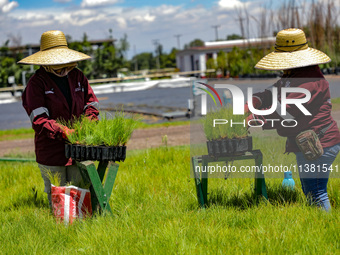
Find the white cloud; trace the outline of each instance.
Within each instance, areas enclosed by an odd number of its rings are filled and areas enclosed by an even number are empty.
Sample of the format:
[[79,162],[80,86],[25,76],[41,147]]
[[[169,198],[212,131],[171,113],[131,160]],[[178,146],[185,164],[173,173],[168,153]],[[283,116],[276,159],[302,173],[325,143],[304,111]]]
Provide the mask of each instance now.
[[144,14],[146,15],[138,15],[128,19],[131,21],[142,22],[146,21],[147,22],[153,22],[156,18],[156,16],[152,15],[151,15],[148,13]]
[[53,0],[54,2],[63,3],[67,3],[73,1],[71,0]]
[[8,0],[0,0],[0,9],[2,13],[7,13],[14,9],[15,8],[19,5],[18,2],[14,1],[9,2]]
[[119,2],[119,0],[83,0],[81,4],[81,7],[95,7],[111,5],[115,4]]
[[18,17],[18,19],[24,22],[34,21],[39,20],[49,19],[53,19],[53,15],[46,13],[29,12],[25,12],[25,14]]
[[242,1],[236,0],[219,0],[218,2],[218,6],[224,9],[232,9],[239,8],[243,7],[245,3],[240,2]]
[[[226,38],[226,35],[234,33],[240,34],[239,26],[235,22],[236,15],[233,9],[221,8],[221,6],[216,4],[209,8],[199,5],[188,7],[184,5],[162,5],[157,6],[130,7],[126,8],[114,5],[93,8],[85,7],[74,8],[74,6],[66,7],[36,8],[28,10],[22,9],[17,9],[9,13],[2,22],[0,14],[0,31],[5,34],[10,32],[9,27],[15,28],[21,35],[24,43],[38,43],[41,35],[44,31],[55,29],[60,30],[69,35],[75,40],[80,40],[85,32],[91,40],[108,38],[109,34],[109,29],[113,29],[113,37],[117,39],[121,38],[125,32],[131,45],[136,45],[137,53],[144,51],[154,51],[154,46],[151,39],[159,39],[164,48],[164,51],[168,51],[173,47],[177,45],[177,41],[174,35],[178,34],[182,34],[180,41],[182,47],[194,39],[199,38],[206,41],[215,39],[215,31],[211,26],[217,24],[222,24],[218,31],[220,39]],[[95,1],[91,0],[91,4],[117,3],[122,0],[99,0]],[[84,0],[82,4],[90,4],[90,0]],[[249,8],[250,13],[254,15],[254,8]],[[7,0],[0,0],[0,8],[2,3]]]

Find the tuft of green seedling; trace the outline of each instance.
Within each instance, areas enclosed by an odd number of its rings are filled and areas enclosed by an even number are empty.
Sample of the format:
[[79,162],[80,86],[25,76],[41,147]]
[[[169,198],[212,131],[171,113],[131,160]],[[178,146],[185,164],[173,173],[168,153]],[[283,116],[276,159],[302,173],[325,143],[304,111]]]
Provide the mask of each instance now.
[[[232,107],[225,106],[208,112],[206,116],[201,119],[205,135],[208,140],[217,140],[227,138],[239,138],[246,137],[248,133],[247,128],[240,124],[235,124],[231,125],[231,119],[233,123],[242,123],[246,120],[247,116],[245,115],[233,115],[233,111]],[[214,121],[215,119],[226,120],[229,122],[225,124],[216,124],[214,128]]]
[[60,186],[61,180],[61,174],[59,172],[53,173],[47,168],[43,168],[42,173],[43,171],[43,175],[47,177],[49,179],[50,183],[54,185],[55,186]]
[[75,131],[71,133],[67,136],[68,141],[73,144],[79,144],[95,146],[99,145],[110,146],[119,146],[126,145],[132,134],[132,133],[137,126],[140,121],[134,117],[128,118],[123,111],[117,111],[114,116],[108,113],[100,113],[100,120],[96,121],[92,120],[85,116],[81,116],[80,118],[75,118],[71,121],[67,121],[58,120],[58,123],[67,127]]

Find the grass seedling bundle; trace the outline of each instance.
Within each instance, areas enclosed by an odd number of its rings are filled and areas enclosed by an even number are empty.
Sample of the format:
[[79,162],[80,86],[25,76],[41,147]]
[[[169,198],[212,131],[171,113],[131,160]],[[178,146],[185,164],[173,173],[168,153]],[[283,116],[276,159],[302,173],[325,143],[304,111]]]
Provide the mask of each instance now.
[[[212,140],[228,139],[237,138],[241,138],[246,137],[248,132],[247,130],[245,121],[247,116],[245,115],[233,115],[233,111],[232,107],[225,107],[225,106],[209,112],[202,120],[203,127],[207,140],[211,141]],[[219,124],[223,122],[225,124]],[[241,124],[245,122],[245,125]],[[215,121],[220,120],[222,121]]]
[[75,131],[70,133],[67,137],[68,141],[72,144],[78,144],[95,146],[99,146],[99,145],[111,147],[114,146],[125,146],[131,136],[133,131],[138,125],[138,121],[135,117],[127,118],[123,111],[119,111],[113,116],[107,113],[100,113],[100,121],[94,121],[84,116],[72,120],[67,122],[63,121],[57,121],[61,124],[68,127],[69,129],[73,129]]

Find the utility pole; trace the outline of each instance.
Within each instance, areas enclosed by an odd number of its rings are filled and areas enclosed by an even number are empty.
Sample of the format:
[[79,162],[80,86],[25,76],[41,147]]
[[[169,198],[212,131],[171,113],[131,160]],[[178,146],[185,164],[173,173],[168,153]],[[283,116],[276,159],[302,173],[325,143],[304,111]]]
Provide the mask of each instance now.
[[177,49],[180,50],[180,37],[183,35],[179,34],[177,34],[173,36],[177,38]]
[[152,40],[152,41],[155,46],[156,56],[157,56],[156,60],[156,64],[158,71],[160,68],[159,53],[158,49],[159,43],[159,39],[156,39]]
[[135,61],[134,66],[136,72],[138,69],[138,61],[136,53],[136,47],[137,46],[133,45],[134,54],[135,58]]
[[219,25],[215,25],[211,27],[215,29],[215,41],[218,41],[218,28],[221,26]]

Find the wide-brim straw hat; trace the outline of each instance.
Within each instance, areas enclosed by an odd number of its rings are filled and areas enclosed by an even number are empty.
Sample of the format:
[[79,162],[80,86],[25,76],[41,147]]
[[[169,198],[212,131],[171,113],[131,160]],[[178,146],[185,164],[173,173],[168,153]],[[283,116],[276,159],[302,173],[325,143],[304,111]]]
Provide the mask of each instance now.
[[282,30],[277,34],[276,38],[275,51],[270,53],[261,59],[254,67],[258,69],[269,70],[285,70],[302,67],[323,64],[330,62],[331,60],[326,54],[316,49],[308,47],[308,45],[305,34],[301,29],[291,28]]
[[73,50],[69,49],[67,43],[64,33],[60,31],[56,30],[52,30],[43,33],[41,37],[40,51],[33,54],[17,62],[21,64],[42,65],[55,65],[66,64],[80,61],[92,58],[91,57],[83,53]]

